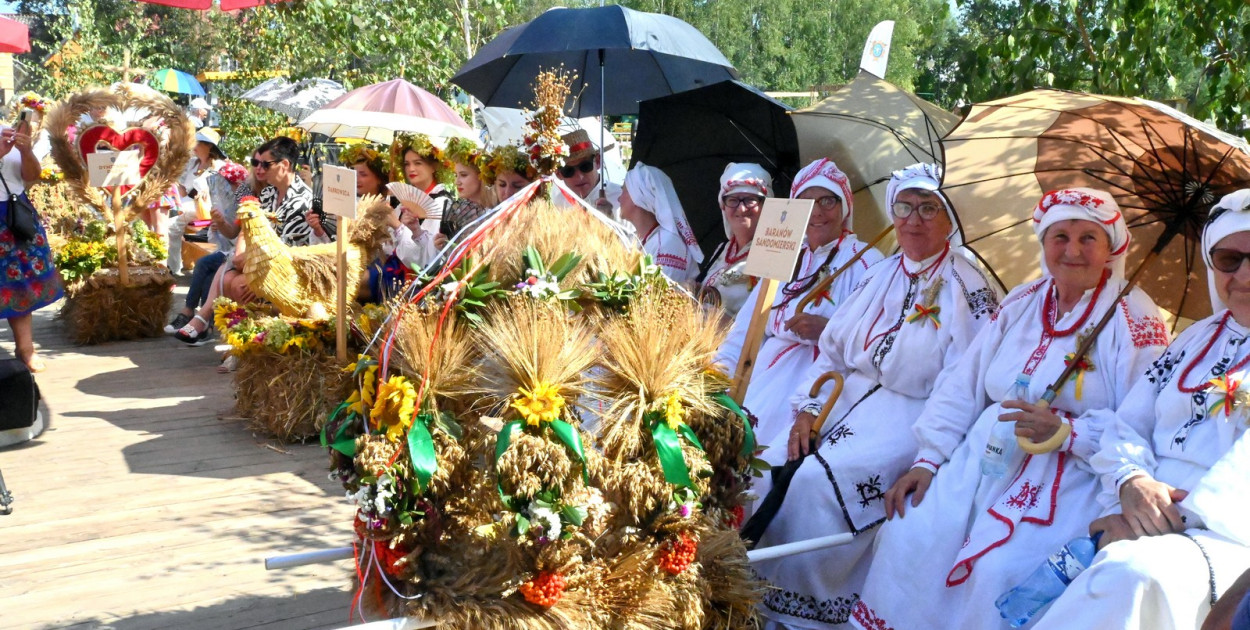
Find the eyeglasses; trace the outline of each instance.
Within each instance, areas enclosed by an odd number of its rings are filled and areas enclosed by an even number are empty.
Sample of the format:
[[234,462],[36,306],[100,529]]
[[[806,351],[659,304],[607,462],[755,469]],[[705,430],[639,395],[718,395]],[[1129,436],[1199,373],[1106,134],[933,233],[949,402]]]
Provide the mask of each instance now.
[[907,220],[914,212],[918,212],[921,219],[925,221],[933,220],[943,209],[940,205],[933,203],[924,203],[917,206],[904,202],[896,202],[891,207],[892,215],[901,220]]
[[1250,252],[1244,252],[1232,249],[1222,248],[1217,248],[1210,251],[1210,256],[1213,267],[1217,270],[1224,273],[1235,273],[1240,269],[1242,262],[1250,258]]
[[558,169],[559,177],[566,179],[573,177],[578,172],[585,174],[592,172],[595,168],[594,160],[588,159],[578,164],[571,166],[564,166]]
[[842,199],[835,195],[827,195],[816,199],[815,202],[819,207],[825,210],[834,210],[841,207]]
[[262,168],[266,170],[270,168],[275,164],[284,160],[268,160],[268,161],[251,158],[251,165],[255,168]]
[[759,207],[763,201],[763,197],[753,196],[743,196],[739,197],[727,196],[723,198],[722,202],[727,209],[735,210],[742,206],[749,210],[753,210]]

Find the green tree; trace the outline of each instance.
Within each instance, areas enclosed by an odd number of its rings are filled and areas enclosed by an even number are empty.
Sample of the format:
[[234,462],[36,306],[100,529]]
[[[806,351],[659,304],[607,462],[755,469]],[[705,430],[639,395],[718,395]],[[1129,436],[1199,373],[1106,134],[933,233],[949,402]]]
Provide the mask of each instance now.
[[1178,0],[960,0],[961,25],[944,49],[933,51],[936,69],[926,78],[947,104],[959,101],[982,101],[1045,86],[1124,96],[1139,96],[1161,100],[1182,99],[1188,103],[1190,113],[1201,119],[1211,119],[1223,128],[1237,130],[1243,128],[1243,103],[1250,99],[1247,46],[1250,42],[1250,5],[1241,0],[1212,0],[1194,3]]
[[[620,4],[636,10],[666,14],[682,19],[703,33],[734,64],[743,81],[769,91],[807,91],[813,88],[846,83],[856,75],[864,44],[873,26],[884,19],[896,21],[887,79],[910,90],[920,75],[919,62],[932,56],[927,53],[934,39],[947,31],[950,23],[946,0],[768,0],[621,0]],[[523,22],[554,6],[598,6],[598,1],[537,0],[517,6],[508,18],[512,24]]]

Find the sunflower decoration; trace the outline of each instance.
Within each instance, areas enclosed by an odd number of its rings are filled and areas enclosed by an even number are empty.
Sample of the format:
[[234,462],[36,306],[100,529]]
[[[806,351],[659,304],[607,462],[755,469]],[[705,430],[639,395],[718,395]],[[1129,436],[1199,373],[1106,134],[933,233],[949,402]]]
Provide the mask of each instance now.
[[477,164],[482,181],[493,183],[500,174],[511,171],[531,180],[538,178],[538,172],[522,148],[510,144],[506,144],[495,147],[478,158]]
[[452,171],[443,150],[433,144],[429,136],[419,133],[397,133],[390,147],[391,172],[396,174],[396,178],[402,180],[404,176],[404,164],[405,154],[409,151],[414,152],[423,159],[433,162],[435,166],[435,181],[445,184],[450,184],[452,177]]
[[371,170],[389,180],[393,176],[392,164],[386,151],[385,147],[372,143],[365,142],[347,146],[340,152],[338,157],[340,164],[349,167],[359,163],[367,163]]

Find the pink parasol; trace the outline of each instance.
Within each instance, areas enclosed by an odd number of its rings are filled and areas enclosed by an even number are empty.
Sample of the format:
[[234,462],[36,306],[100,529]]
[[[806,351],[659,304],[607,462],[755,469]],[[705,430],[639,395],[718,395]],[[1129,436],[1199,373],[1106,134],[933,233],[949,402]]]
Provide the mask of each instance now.
[[332,137],[361,138],[380,143],[391,143],[395,132],[414,132],[445,140],[455,136],[475,140],[475,132],[448,104],[438,97],[402,79],[395,79],[353,90],[328,103],[304,119],[299,126],[311,132],[324,134]]
[[15,20],[0,17],[0,52],[19,54],[31,51],[28,26]]

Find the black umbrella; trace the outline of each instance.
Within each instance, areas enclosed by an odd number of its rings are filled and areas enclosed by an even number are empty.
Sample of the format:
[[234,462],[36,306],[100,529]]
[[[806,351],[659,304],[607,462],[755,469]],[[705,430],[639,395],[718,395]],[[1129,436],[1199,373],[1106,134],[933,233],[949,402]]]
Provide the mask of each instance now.
[[705,253],[710,254],[725,238],[717,196],[720,175],[729,162],[752,162],[760,164],[772,174],[779,196],[784,196],[799,166],[799,144],[788,106],[739,81],[724,81],[712,85],[641,102],[631,165],[640,162],[660,168],[671,178],[691,226]]
[[[506,30],[484,46],[451,79],[487,106],[518,107],[528,105],[533,97],[533,82],[541,69],[554,69],[561,65],[579,76],[572,86],[572,100],[568,113],[577,118],[596,115],[637,113],[640,101],[737,77],[736,71],[720,51],[695,28],[674,17],[631,10],[617,6],[576,9],[558,8],[549,10],[529,22]],[[604,89],[609,80],[612,88]]]
[[[635,11],[618,6],[577,9],[553,8],[527,23],[506,30],[481,49],[451,79],[485,105],[517,108],[529,104],[533,98],[533,83],[542,69],[553,70],[561,66],[577,73],[565,111],[576,118],[637,113],[640,101],[736,78],[738,74],[722,53],[693,26],[670,16]],[[599,147],[604,147],[604,133],[601,128]],[[605,86],[610,76],[611,91]],[[601,163],[601,179],[606,177]]]
[[[740,531],[741,538],[750,542],[752,546],[757,544],[780,509],[795,474],[806,458],[805,456],[795,460],[789,460],[783,466],[771,468],[772,484],[770,490],[752,516],[743,525]],[[824,385],[830,379],[835,381],[834,389],[826,401],[812,427],[809,442],[808,455],[816,451],[821,430],[825,421],[841,394],[844,383],[843,375],[836,372],[826,372],[820,376],[810,389],[809,396],[816,397]]]

